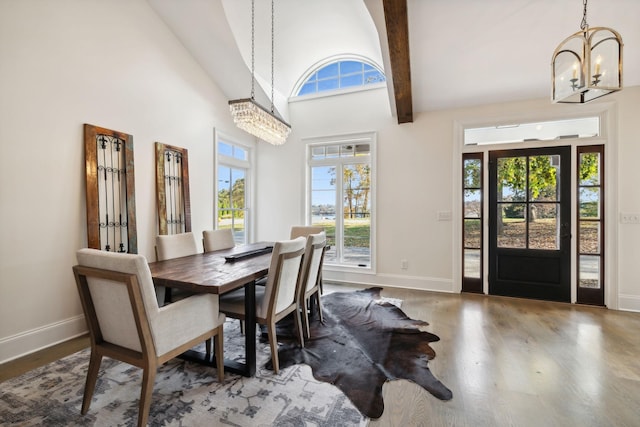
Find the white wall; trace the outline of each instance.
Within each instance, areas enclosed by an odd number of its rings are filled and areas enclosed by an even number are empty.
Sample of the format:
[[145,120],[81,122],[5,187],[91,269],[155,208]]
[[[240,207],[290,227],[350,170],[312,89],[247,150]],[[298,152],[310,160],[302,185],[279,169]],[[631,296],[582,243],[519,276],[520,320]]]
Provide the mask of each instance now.
[[226,99],[144,0],[58,0],[54,2],[33,0],[1,0],[0,7],[0,199],[0,362],[67,338],[86,330],[71,268],[75,263],[75,250],[86,245],[86,222],[84,192],[83,124],[87,123],[132,134],[134,143],[136,197],[139,253],[154,260],[153,241],[156,233],[154,145],[157,141],[189,149],[193,230],[197,233],[214,226],[211,215],[213,186],[212,167],[214,126],[231,135],[238,133],[231,120]]
[[[619,212],[624,213],[630,212],[635,213],[640,212],[640,189],[638,185],[640,174],[638,163],[640,159],[640,87],[625,88],[622,93],[616,95],[618,102],[618,169],[612,173],[617,173],[618,179],[618,200]],[[640,311],[640,224],[618,224],[618,296],[620,309]],[[619,217],[611,219],[617,221]]]
[[[325,272],[325,278],[332,280],[453,292],[460,290],[457,259],[459,250],[454,231],[454,221],[437,221],[437,211],[459,212],[456,183],[460,160],[455,157],[456,123],[489,118],[497,120],[501,117],[564,114],[568,109],[593,108],[585,105],[552,105],[547,99],[416,114],[413,123],[399,125],[389,115],[385,90],[373,90],[364,92],[290,103],[290,110],[293,130],[286,145],[277,148],[260,143],[258,181],[260,186],[259,197],[258,239],[275,239],[287,235],[290,225],[304,222],[304,167],[305,157],[304,138],[371,131],[377,131],[377,275]],[[607,238],[617,244],[609,253],[615,272],[608,272],[612,282],[607,285],[616,293],[607,299],[611,308],[640,311],[640,263],[636,262],[640,254],[640,224],[617,224],[619,212],[640,212],[640,192],[636,188],[640,141],[637,125],[637,107],[640,103],[640,87],[632,87],[602,99],[599,103],[613,104],[613,114],[617,117],[612,134],[618,151],[618,163],[607,171],[608,176],[619,183],[617,207],[614,187],[609,195],[614,214],[608,218],[617,234]],[[400,259],[408,259],[409,269],[400,270]],[[397,208],[402,207],[402,218],[397,217]]]

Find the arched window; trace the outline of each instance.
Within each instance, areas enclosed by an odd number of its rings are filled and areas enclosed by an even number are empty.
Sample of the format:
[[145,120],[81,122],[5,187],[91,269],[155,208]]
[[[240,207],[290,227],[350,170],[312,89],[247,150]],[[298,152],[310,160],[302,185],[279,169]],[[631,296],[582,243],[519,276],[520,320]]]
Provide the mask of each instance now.
[[377,68],[367,63],[356,60],[340,60],[325,65],[313,72],[301,86],[297,94],[299,96],[340,89],[359,87],[365,86],[386,81],[384,74]]

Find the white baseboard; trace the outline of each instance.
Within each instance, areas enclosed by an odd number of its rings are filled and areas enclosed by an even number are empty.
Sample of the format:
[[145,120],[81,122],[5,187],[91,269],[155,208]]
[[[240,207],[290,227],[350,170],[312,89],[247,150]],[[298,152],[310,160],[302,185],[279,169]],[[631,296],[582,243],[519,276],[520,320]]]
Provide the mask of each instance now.
[[627,311],[640,312],[640,296],[634,295],[623,294],[619,294],[618,299],[618,309],[623,311]]
[[323,271],[323,280],[336,283],[347,283],[365,286],[372,286],[391,287],[420,290],[443,292],[452,293],[453,281],[449,279],[414,276],[410,276],[386,274],[365,274],[353,272]]
[[81,315],[47,325],[4,338],[0,339],[0,364],[23,356],[84,334],[88,332],[85,320],[84,315]]

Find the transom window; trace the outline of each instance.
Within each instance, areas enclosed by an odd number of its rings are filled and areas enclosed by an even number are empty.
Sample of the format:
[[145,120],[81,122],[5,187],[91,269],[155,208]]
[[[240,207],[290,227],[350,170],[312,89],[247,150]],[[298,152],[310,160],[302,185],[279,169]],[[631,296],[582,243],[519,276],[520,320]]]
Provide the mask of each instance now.
[[320,68],[311,74],[298,91],[297,96],[312,94],[321,92],[347,88],[358,87],[386,81],[384,74],[375,67],[362,61],[352,60],[344,60],[331,63]]
[[464,145],[479,145],[508,143],[532,141],[543,141],[573,138],[590,138],[600,135],[600,121],[599,117],[584,117],[586,118],[567,119],[550,121],[527,123],[513,123],[487,127],[477,128],[468,128],[464,130]]

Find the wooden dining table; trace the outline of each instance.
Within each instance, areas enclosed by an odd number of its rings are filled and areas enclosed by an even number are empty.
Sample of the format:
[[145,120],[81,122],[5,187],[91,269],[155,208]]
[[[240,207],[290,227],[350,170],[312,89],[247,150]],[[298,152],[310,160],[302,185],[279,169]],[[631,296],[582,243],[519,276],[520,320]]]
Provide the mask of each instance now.
[[[237,246],[231,249],[204,253],[183,257],[149,263],[151,274],[155,285],[169,287],[196,293],[212,293],[220,295],[244,287],[245,297],[245,363],[241,363],[225,358],[225,370],[247,376],[255,375],[256,365],[255,281],[268,275],[271,258],[272,243],[266,242],[250,244]],[[183,355],[185,359],[208,365],[215,366],[214,362],[207,355],[192,350]]]

